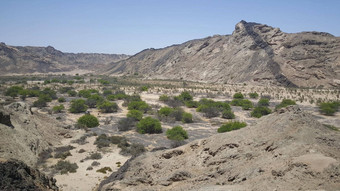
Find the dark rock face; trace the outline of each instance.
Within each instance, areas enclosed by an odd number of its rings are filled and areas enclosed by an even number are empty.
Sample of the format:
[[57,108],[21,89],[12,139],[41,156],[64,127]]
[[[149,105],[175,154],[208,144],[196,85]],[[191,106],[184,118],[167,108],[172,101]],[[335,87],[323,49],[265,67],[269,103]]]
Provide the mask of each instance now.
[[104,73],[114,75],[121,74],[132,75],[136,73],[144,75],[145,78],[164,79],[180,79],[196,81],[220,83],[268,83],[292,87],[314,87],[318,86],[331,87],[340,87],[340,38],[329,34],[320,32],[284,33],[279,28],[275,28],[267,25],[250,22],[242,21],[236,24],[233,34],[224,36],[217,35],[203,39],[189,41],[179,45],[175,45],[160,49],[147,49],[127,59],[111,65],[109,69],[103,70]]
[[40,191],[51,190],[56,191],[59,189],[56,185],[56,180],[52,178],[46,176],[38,170],[32,168],[28,166],[24,163],[13,159],[4,162],[0,162],[0,190],[7,191],[20,191],[24,190],[29,191]]

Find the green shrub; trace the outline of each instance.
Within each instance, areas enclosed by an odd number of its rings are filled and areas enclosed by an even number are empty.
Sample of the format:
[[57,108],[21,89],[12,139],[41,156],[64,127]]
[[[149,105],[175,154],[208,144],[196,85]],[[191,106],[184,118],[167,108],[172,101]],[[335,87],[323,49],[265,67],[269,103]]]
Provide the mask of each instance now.
[[88,159],[97,160],[101,159],[102,157],[101,153],[95,152],[96,153],[92,153],[88,158]]
[[185,91],[183,92],[178,96],[175,97],[175,99],[179,100],[184,103],[184,102],[188,101],[192,101],[193,99],[193,97],[189,92]]
[[81,90],[78,92],[78,96],[80,97],[89,98],[91,95],[91,91],[89,90]]
[[188,108],[198,108],[200,105],[201,104],[197,101],[191,101],[193,100],[189,101],[186,101],[185,104]]
[[283,99],[281,103],[278,105],[277,105],[275,109],[277,110],[278,109],[289,106],[290,105],[296,105],[296,102],[290,99]]
[[76,99],[71,101],[71,105],[69,111],[72,113],[78,113],[85,112],[87,109],[88,108],[86,104],[85,106],[85,100],[81,99]]
[[96,172],[99,172],[105,174],[108,172],[106,171],[112,172],[112,169],[109,167],[104,167],[102,168],[97,170]]
[[340,104],[340,102],[324,102],[319,104],[319,110],[322,114],[330,116],[334,115],[334,113],[338,111]]
[[45,88],[41,93],[47,95],[52,99],[55,100],[53,99],[57,99],[56,92],[53,90],[49,88]]
[[180,121],[182,120],[184,111],[180,108],[178,107],[179,108],[174,108],[170,114],[169,117],[175,119],[175,121]]
[[185,123],[192,123],[193,122],[192,115],[191,113],[184,112],[182,116],[182,122]]
[[60,159],[65,160],[68,156],[72,156],[73,155],[69,152],[71,151],[68,151],[64,152],[56,153],[54,156],[54,158],[62,158]]
[[58,91],[62,94],[67,93],[69,91],[75,89],[72,87],[61,87],[61,89],[60,87]]
[[141,88],[140,86],[140,91],[148,91],[148,87],[146,86],[142,86]]
[[259,95],[255,92],[254,93],[250,93],[248,94],[250,98],[257,99]]
[[38,108],[44,107],[48,106],[47,105],[46,101],[42,100],[43,99],[39,99],[33,102],[33,104],[34,107],[40,107]]
[[68,91],[67,92],[70,97],[75,97],[77,94],[77,92],[73,90],[70,90]]
[[240,93],[235,93],[233,96],[234,99],[244,99],[244,98],[243,94],[239,92]]
[[6,96],[10,96],[13,97],[13,98],[18,96],[19,92],[23,90],[23,87],[19,86],[12,86],[6,90],[5,94]]
[[117,99],[116,95],[108,95],[106,96],[107,100],[112,101],[118,100]]
[[88,98],[85,102],[86,105],[91,108],[94,108],[98,105],[102,104],[104,102],[104,98],[98,94],[94,94],[89,97]]
[[103,92],[103,96],[107,97],[108,95],[112,95],[112,90],[104,90]]
[[235,114],[230,110],[224,110],[222,113],[222,118],[229,119],[234,119],[235,118]]
[[269,106],[269,99],[265,98],[261,98],[258,102],[257,106],[260,107],[262,106],[265,107]]
[[78,119],[77,123],[81,125],[88,127],[86,128],[91,128],[99,126],[99,122],[97,118],[95,116],[86,114],[84,115]]
[[254,107],[253,106],[253,105],[251,101],[246,99],[244,100],[242,100],[242,106],[241,106],[243,110],[248,110]]
[[159,97],[159,101],[160,101],[164,102],[169,101],[170,97],[169,99],[168,95],[164,94]]
[[223,125],[219,128],[218,129],[218,133],[228,132],[231,131],[239,129],[247,126],[248,125],[244,122],[235,121],[233,122],[229,122]]
[[143,117],[143,113],[141,111],[137,110],[129,110],[128,114],[127,112],[127,117],[133,119],[137,121],[140,121]]
[[128,155],[137,156],[146,151],[145,147],[143,146],[145,145],[133,143],[130,145],[119,145],[119,148],[121,148],[120,154],[124,155]]
[[169,107],[163,107],[159,109],[158,114],[162,116],[170,116],[171,112],[172,113],[174,109],[173,109]]
[[162,133],[161,122],[160,124],[159,120],[150,117],[146,117],[137,123],[137,131],[142,134],[149,133],[149,134],[158,133]]
[[257,106],[257,108],[256,106],[252,112],[251,111],[251,116],[254,117],[259,118],[263,116],[263,115],[267,115],[271,113],[271,110],[267,107],[261,106]]
[[57,106],[54,106],[52,110],[54,111],[52,112],[58,113],[62,112],[65,108],[63,104],[61,104]]
[[63,97],[59,97],[61,98],[58,98],[58,102],[61,103],[65,102],[67,100]]
[[61,174],[74,173],[75,173],[78,168],[78,165],[75,163],[71,163],[68,161],[64,161],[60,160],[62,161],[58,161],[58,163],[52,167],[58,171],[60,171]]
[[167,130],[166,133],[167,138],[171,140],[180,141],[185,140],[183,139],[188,139],[188,136],[186,131],[180,126],[176,126],[172,128]]
[[47,102],[51,102],[52,101],[52,97],[51,99],[50,95],[41,93],[39,96],[39,99],[44,101]]
[[99,105],[98,108],[99,108],[101,112],[106,113],[110,113],[119,111],[118,110],[118,105],[114,102],[105,101]]
[[145,113],[150,109],[150,107],[146,102],[142,101],[133,101],[129,103],[128,106],[128,110],[139,110]]

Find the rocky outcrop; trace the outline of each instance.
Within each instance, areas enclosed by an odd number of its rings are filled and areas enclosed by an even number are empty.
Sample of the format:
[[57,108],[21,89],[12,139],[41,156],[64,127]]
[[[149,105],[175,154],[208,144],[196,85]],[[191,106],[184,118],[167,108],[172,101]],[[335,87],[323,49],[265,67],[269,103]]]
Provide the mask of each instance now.
[[297,106],[290,106],[267,116],[260,118],[257,124],[234,131],[220,134],[204,139],[195,141],[171,150],[159,151],[144,154],[132,160],[110,180],[101,185],[100,190],[337,190],[340,186],[340,134],[325,127],[314,119],[314,116],[301,111]]
[[105,66],[110,63],[119,61],[127,58],[127,55],[119,54],[108,54],[86,53],[80,53],[76,54],[72,53],[64,53],[56,49],[51,46],[45,47],[35,47],[27,46],[23,47],[19,46],[9,46],[4,43],[0,43],[0,75],[36,73],[63,72],[67,72],[77,70],[82,70],[92,72],[97,69]]
[[110,69],[101,70],[105,73],[113,75],[142,75],[147,78],[164,79],[181,79],[195,81],[221,83],[270,83],[293,87],[315,87],[319,86],[330,87],[340,87],[340,38],[331,35],[327,33],[313,32],[291,33],[284,33],[279,28],[275,28],[262,24],[242,21],[236,24],[233,34],[224,36],[218,35],[208,38],[189,41],[179,45],[175,45],[160,49],[147,49],[127,59],[111,65]]
[[0,160],[0,190],[5,191],[23,191],[21,190],[30,191],[56,191],[59,189],[56,185],[56,180],[45,175],[38,170],[32,168],[28,166],[24,163],[17,160]]
[[5,106],[0,106],[0,158],[10,159],[12,158],[20,160],[31,166],[35,166],[42,155],[47,154],[53,145],[59,144],[61,135],[66,134],[67,130],[63,129],[61,124],[48,116],[37,113],[33,113],[28,105],[23,102],[15,102]]

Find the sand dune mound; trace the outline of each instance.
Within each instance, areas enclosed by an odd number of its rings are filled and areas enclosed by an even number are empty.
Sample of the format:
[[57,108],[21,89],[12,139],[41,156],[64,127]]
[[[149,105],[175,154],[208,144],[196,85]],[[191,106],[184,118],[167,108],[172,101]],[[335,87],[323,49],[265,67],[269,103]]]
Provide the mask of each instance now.
[[261,118],[255,125],[235,131],[220,134],[204,139],[195,141],[181,147],[169,150],[147,153],[132,160],[117,174],[113,174],[106,182],[102,184],[100,190],[114,189],[123,190],[251,190],[306,190],[311,189],[322,190],[336,190],[340,188],[340,132],[330,130],[315,120],[313,116],[302,111],[296,106],[291,106]]

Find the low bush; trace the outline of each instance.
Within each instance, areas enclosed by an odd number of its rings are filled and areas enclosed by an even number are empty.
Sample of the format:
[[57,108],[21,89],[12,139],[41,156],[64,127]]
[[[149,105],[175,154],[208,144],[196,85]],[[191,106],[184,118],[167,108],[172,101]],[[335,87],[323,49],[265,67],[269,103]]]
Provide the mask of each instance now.
[[165,117],[169,116],[170,116],[170,115],[173,111],[175,109],[173,109],[169,107],[163,107],[159,109],[158,114],[158,115],[163,116],[167,116]]
[[283,99],[281,103],[274,108],[277,110],[281,108],[286,107],[290,105],[296,105],[296,102],[290,99]]
[[186,131],[180,126],[176,126],[172,128],[167,130],[166,133],[168,139],[177,141],[181,141],[185,139],[188,139],[188,136]]
[[33,104],[34,107],[40,107],[38,108],[44,107],[48,106],[47,105],[46,101],[39,99],[33,102]]
[[72,155],[69,151],[64,152],[56,153],[54,156],[54,158],[60,158],[64,160],[65,159],[69,156],[73,156]]
[[99,122],[97,118],[95,116],[87,114],[84,115],[78,119],[77,123],[81,125],[83,125],[87,127],[87,128],[91,128],[99,126]]
[[85,112],[87,109],[88,108],[86,104],[85,106],[85,100],[81,99],[76,99],[71,101],[71,105],[69,111],[72,113],[78,113]]
[[101,159],[102,157],[101,153],[95,152],[96,153],[92,153],[88,158],[88,159],[97,160]]
[[184,112],[182,116],[182,122],[185,123],[192,123],[193,122],[192,115],[191,113]]
[[98,105],[102,104],[104,102],[104,98],[98,94],[94,94],[90,96],[90,98],[89,96],[85,102],[86,105],[91,108],[95,108]]
[[61,103],[65,102],[67,100],[63,97],[59,97],[61,98],[58,98],[58,102]]
[[240,93],[235,93],[233,96],[234,99],[244,99],[244,98],[243,94],[239,92]]
[[158,133],[162,133],[162,129],[160,121],[151,117],[146,117],[137,123],[137,132],[141,133],[142,134],[148,133],[151,134]]
[[19,86],[12,86],[8,88],[7,89],[5,93],[6,96],[9,96],[13,97],[13,98],[18,96],[20,90],[21,92],[23,89],[23,87]]
[[159,97],[159,101],[160,101],[164,102],[169,101],[170,97],[169,99],[168,95],[164,94]]
[[251,116],[254,117],[259,118],[263,116],[263,115],[267,115],[271,113],[271,110],[267,107],[261,106],[257,106],[257,108],[256,106],[252,112],[251,111]]
[[141,144],[132,143],[131,145],[122,145],[118,146],[122,149],[120,152],[120,154],[124,155],[128,155],[137,156],[146,151],[145,147]]
[[222,118],[229,119],[234,119],[235,118],[235,114],[230,110],[224,110],[222,113]]
[[252,108],[253,106],[252,102],[250,100],[244,99],[233,99],[231,103],[230,104],[234,106],[241,106],[243,110],[248,110]]
[[57,106],[54,106],[52,110],[53,110],[53,112],[57,113],[61,113],[65,108],[63,104],[61,104]]
[[61,174],[74,173],[75,173],[78,168],[78,165],[75,163],[71,163],[68,161],[63,161],[61,160],[60,162],[59,160],[57,164],[53,166],[55,170],[59,171]]
[[145,113],[150,109],[150,107],[146,102],[142,101],[133,101],[129,103],[128,106],[128,110],[139,110]]
[[186,101],[185,104],[188,108],[198,108],[200,105],[201,104],[197,101],[191,101],[193,100],[189,101]]
[[193,97],[189,92],[185,91],[183,92],[178,96],[175,96],[174,99],[177,100],[178,100],[184,103],[184,102],[188,101],[192,101],[193,99]]
[[110,113],[117,112],[118,110],[118,106],[115,102],[105,101],[104,102],[98,105],[98,107],[102,113]]
[[137,110],[129,110],[129,112],[127,114],[127,118],[128,118],[132,119],[136,121],[140,121],[143,117],[143,113],[141,111]]
[[320,113],[324,114],[325,115],[331,116],[335,114],[334,113],[338,111],[339,110],[340,102],[324,102],[319,104],[319,109]]
[[80,90],[78,93],[78,95],[79,97],[88,98],[91,96],[91,91],[89,90]]
[[247,126],[248,125],[244,122],[235,121],[233,122],[229,122],[223,125],[219,128],[218,129],[218,133],[228,132],[231,131],[239,129]]
[[67,92],[70,97],[75,97],[77,94],[77,92],[73,90],[70,90],[68,91]]
[[109,167],[104,167],[102,168],[97,170],[96,172],[99,172],[105,174],[108,172],[112,172],[112,169]]
[[259,95],[255,92],[254,93],[250,93],[248,94],[250,98],[257,99]]
[[269,106],[269,99],[265,98],[262,98],[258,101],[257,106],[260,107],[265,107]]

